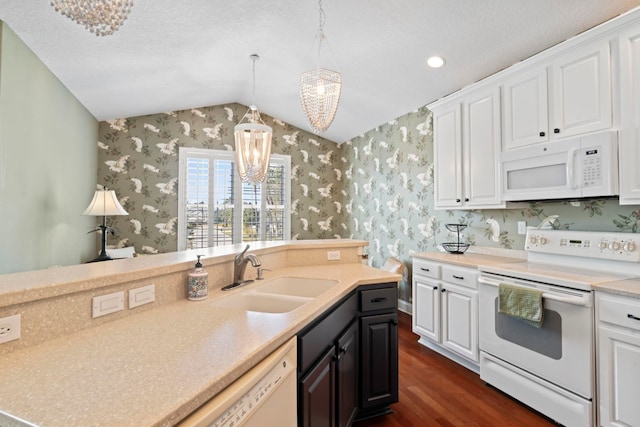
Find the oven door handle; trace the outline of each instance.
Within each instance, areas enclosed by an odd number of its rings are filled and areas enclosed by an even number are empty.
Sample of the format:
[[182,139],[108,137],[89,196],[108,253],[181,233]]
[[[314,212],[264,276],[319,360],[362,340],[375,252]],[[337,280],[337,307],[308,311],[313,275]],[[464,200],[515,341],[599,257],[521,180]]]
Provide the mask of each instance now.
[[[542,298],[574,305],[581,306],[590,306],[588,299],[577,297],[565,297],[559,296],[545,292],[542,293]],[[480,276],[477,282],[484,284],[497,287],[501,282],[493,280]]]

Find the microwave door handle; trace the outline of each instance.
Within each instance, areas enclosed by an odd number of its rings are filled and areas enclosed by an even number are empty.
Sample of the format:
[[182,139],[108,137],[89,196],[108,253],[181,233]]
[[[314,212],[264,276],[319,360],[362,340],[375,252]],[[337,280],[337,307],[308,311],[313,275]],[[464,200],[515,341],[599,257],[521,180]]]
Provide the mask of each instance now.
[[570,149],[568,152],[567,166],[566,171],[566,175],[568,188],[572,190],[576,189],[574,177],[575,163],[575,159],[576,149]]

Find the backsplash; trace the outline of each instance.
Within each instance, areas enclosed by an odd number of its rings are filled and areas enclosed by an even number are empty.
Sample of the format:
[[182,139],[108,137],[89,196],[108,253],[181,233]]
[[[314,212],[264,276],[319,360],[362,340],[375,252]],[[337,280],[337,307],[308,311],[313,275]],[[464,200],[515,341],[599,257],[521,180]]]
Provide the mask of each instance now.
[[[412,253],[437,250],[438,244],[456,239],[443,226],[447,223],[465,223],[468,227],[462,232],[463,240],[479,246],[523,250],[525,237],[517,233],[517,221],[526,221],[528,226],[538,226],[546,218],[557,215],[554,228],[581,230],[637,232],[640,224],[640,208],[632,206],[620,206],[616,199],[598,199],[582,201],[575,205],[566,201],[523,204],[518,209],[462,211],[436,211],[433,206],[433,141],[431,112],[424,107],[382,125],[358,137],[339,145],[265,115],[263,120],[274,128],[273,153],[291,155],[292,175],[292,238],[299,239],[350,237],[369,241],[368,253],[371,265],[381,267],[388,256],[393,256],[410,266]],[[109,241],[135,247],[137,252],[147,253],[176,251],[177,234],[162,234],[156,225],[166,223],[177,216],[177,181],[178,169],[177,146],[233,149],[233,128],[247,109],[237,103],[118,120],[100,123],[98,182],[115,190],[130,215],[123,217],[110,217],[111,224],[119,229],[119,235]],[[410,283],[403,283],[400,289],[401,300],[411,302]]]

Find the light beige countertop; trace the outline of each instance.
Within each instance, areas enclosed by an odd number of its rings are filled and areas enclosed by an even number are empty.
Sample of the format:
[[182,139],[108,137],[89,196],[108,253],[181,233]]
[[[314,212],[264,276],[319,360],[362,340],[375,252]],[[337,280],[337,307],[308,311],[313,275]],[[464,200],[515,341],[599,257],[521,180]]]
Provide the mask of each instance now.
[[185,299],[0,356],[0,410],[41,426],[172,426],[196,409],[293,336],[303,327],[359,285],[399,281],[400,276],[357,263],[283,268],[265,273],[265,279],[281,276],[316,277],[339,280],[337,284],[314,300],[289,313],[276,314],[258,313],[212,307],[213,300],[242,291],[242,287],[226,293],[219,290],[210,291],[208,299],[196,302]]
[[640,299],[640,278],[633,278],[629,279],[616,281],[600,284],[595,287],[595,290],[608,293],[631,297]]
[[516,262],[525,261],[521,257],[515,256],[514,257],[500,256],[488,254],[468,252],[463,254],[453,254],[445,252],[424,252],[422,253],[416,253],[412,254],[412,257],[451,264],[471,268],[476,268],[480,265],[494,265],[512,262]]
[[[523,256],[521,251],[514,251],[514,257],[501,255],[499,256],[483,253],[467,252],[463,254],[452,254],[444,252],[425,252],[412,254],[412,257],[416,258],[445,263],[472,268],[476,268],[481,265],[493,266],[505,263],[518,262],[527,260]],[[597,283],[592,285],[594,290],[604,292],[637,298],[640,298],[640,278],[627,279]]]

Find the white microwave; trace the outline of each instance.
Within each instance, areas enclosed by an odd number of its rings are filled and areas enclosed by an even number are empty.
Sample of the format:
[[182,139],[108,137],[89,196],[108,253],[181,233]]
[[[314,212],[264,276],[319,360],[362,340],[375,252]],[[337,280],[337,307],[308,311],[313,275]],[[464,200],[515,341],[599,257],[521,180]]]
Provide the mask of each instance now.
[[506,151],[501,154],[502,182],[502,199],[508,201],[519,201],[576,198],[613,196],[618,194],[618,131],[607,131],[568,139],[538,144],[523,148]]

